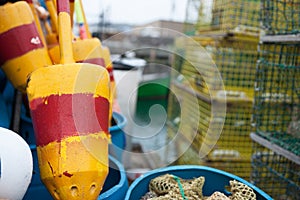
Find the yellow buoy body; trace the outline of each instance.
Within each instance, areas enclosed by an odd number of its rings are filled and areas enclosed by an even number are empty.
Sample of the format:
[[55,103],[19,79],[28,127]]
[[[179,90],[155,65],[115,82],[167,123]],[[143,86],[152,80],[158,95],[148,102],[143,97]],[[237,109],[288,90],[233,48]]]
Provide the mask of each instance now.
[[90,64],[84,63],[75,63],[73,64],[56,65],[39,69],[32,73],[28,85],[27,91],[34,128],[36,140],[41,179],[51,194],[55,199],[70,200],[95,200],[99,195],[105,180],[108,173],[108,145],[110,141],[110,136],[108,131],[109,99],[109,76],[105,68]]
[[24,92],[26,91],[26,86],[28,75],[38,68],[45,67],[51,65],[52,63],[46,48],[43,43],[42,37],[39,35],[30,6],[25,1],[21,1],[13,4],[6,4],[0,7],[0,65],[8,78],[16,88]]
[[[87,63],[96,64],[101,66],[104,67],[104,62],[102,50],[102,46],[100,40],[96,38],[90,38],[92,39],[77,40],[72,43],[73,48],[73,54],[75,62],[80,63]],[[60,63],[60,49],[58,45],[48,50],[49,54],[53,63]]]

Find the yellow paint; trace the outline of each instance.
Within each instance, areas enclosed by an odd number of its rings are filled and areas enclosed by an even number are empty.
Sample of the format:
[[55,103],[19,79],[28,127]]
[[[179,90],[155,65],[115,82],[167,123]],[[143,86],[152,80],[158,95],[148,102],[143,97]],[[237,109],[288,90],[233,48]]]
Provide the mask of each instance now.
[[35,71],[31,74],[29,84],[28,82],[27,94],[30,102],[33,99],[42,97],[43,98],[49,96],[53,94],[64,94],[87,93],[91,93],[95,96],[101,96],[105,98],[109,99],[110,92],[109,83],[109,76],[106,69],[102,68],[97,65],[90,64],[86,63],[72,63],[74,64],[56,65],[45,68],[41,68]]
[[[91,200],[97,199],[99,195],[105,180],[108,173],[108,143],[107,138],[103,138],[104,133],[99,133],[80,137],[81,136],[75,136],[64,139],[60,143],[56,142],[51,143],[43,147],[37,147],[38,158],[39,162],[40,172],[41,179],[55,199],[82,200],[82,199]],[[64,172],[68,172],[69,176],[64,175]]]
[[44,46],[47,46],[45,39],[45,38],[41,25],[40,20],[34,5],[35,4],[31,3],[29,5],[31,9],[34,19],[38,32]]
[[59,38],[60,58],[60,63],[63,64],[67,64],[74,63],[72,47],[72,41],[73,37],[72,36],[71,25],[70,16],[68,13],[64,12],[60,12],[58,16],[58,30]]
[[44,26],[46,30],[47,34],[46,37],[46,41],[48,48],[48,49],[52,47],[54,46],[52,45],[58,45],[58,36],[57,34],[52,32],[52,30],[51,26],[50,26],[48,21],[44,21]]
[[93,58],[101,58],[102,56],[102,45],[99,39],[95,38],[90,38],[92,39],[78,40],[73,44],[74,58],[77,61],[81,61]]
[[73,27],[74,19],[73,21],[74,11],[74,2],[70,2],[70,15],[71,19],[70,17],[71,21],[71,27]]
[[0,33],[2,33],[19,26],[27,24],[31,24],[34,20],[34,18],[29,5],[25,2],[24,1],[20,1],[13,4],[8,3],[2,6],[0,6],[0,19],[1,23],[0,28]]
[[[97,58],[101,58],[103,53],[102,50],[102,46],[100,40],[96,38],[91,38],[93,39],[78,40],[74,41],[72,45],[73,45],[73,54],[75,62],[82,61],[89,59]],[[54,64],[55,62],[57,65],[60,61],[60,50],[59,46],[52,47],[54,48],[49,49],[49,54]]]
[[6,61],[2,67],[3,70],[8,78],[12,83],[14,87],[25,93],[26,91],[27,82],[29,74],[36,70],[37,69],[42,67],[46,67],[52,65],[52,63],[47,52],[46,48],[40,48],[42,49],[37,49],[29,52],[19,57]]
[[109,48],[105,46],[103,46],[103,55],[105,62],[106,67],[105,65],[106,68],[112,67],[112,61],[111,61]]
[[45,1],[46,6],[49,13],[51,22],[52,30],[53,33],[56,33],[58,29],[58,23],[57,14],[55,6],[53,2],[53,0],[49,0],[51,1]]

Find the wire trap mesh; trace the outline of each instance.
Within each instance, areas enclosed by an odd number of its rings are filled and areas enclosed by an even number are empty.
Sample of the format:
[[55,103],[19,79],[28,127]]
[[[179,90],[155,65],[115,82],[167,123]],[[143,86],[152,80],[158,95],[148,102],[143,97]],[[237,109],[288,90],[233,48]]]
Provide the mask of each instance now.
[[295,34],[300,33],[300,0],[262,0],[262,8],[261,13],[262,23],[264,28],[267,32],[267,34]]
[[299,156],[300,154],[300,104],[299,100],[300,96],[300,43],[294,43],[284,44],[280,43],[278,44],[264,44],[260,46],[260,52],[261,56],[257,66],[257,78],[255,92],[254,121],[256,125],[256,132],[270,141]]
[[260,1],[256,0],[204,0],[200,0],[200,3],[198,15],[198,20],[195,26],[196,31],[196,35],[206,32],[217,32],[226,33],[235,32],[251,34],[258,34],[260,30]]
[[299,200],[300,188],[300,165],[298,165],[292,161],[280,155],[273,152],[257,143],[253,143],[252,167],[251,178],[251,182],[275,199],[293,200]]

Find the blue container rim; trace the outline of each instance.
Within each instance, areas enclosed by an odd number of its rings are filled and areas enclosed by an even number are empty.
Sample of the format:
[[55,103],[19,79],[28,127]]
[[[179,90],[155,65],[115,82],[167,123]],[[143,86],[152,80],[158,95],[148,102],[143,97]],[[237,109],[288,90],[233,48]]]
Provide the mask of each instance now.
[[123,166],[118,160],[113,157],[114,156],[109,155],[109,160],[110,160],[119,168],[117,169],[120,173],[120,181],[115,185],[113,187],[101,194],[100,195],[98,198],[98,200],[101,200],[103,198],[107,198],[113,194],[114,194],[119,191],[119,189],[123,187],[126,183],[127,179],[124,167]]
[[116,120],[117,125],[111,126],[109,129],[110,132],[115,131],[117,131],[125,127],[126,123],[127,123],[127,121],[125,117],[125,116],[120,113],[116,112],[112,112],[114,113],[112,114],[114,119]]
[[207,171],[223,175],[230,178],[234,180],[236,180],[247,185],[253,189],[256,193],[258,193],[265,198],[269,200],[273,199],[266,193],[251,183],[233,174],[217,169],[211,167],[194,165],[180,165],[178,166],[171,166],[152,170],[142,175],[133,182],[130,186],[126,194],[125,199],[125,200],[129,200],[133,189],[135,189],[137,185],[139,185],[141,181],[142,181],[149,176],[156,174],[168,173],[170,171],[179,171],[194,170],[198,170]]
[[[123,166],[118,160],[113,157],[114,156],[109,155],[109,160],[113,162],[117,168],[116,171],[117,169],[120,173],[120,179],[118,183],[108,190],[103,193],[99,195],[98,200],[99,200],[110,197],[111,195],[115,193],[126,184],[127,180],[127,179],[124,167]],[[36,150],[36,145],[32,145],[34,144],[30,145],[29,146],[31,150]]]

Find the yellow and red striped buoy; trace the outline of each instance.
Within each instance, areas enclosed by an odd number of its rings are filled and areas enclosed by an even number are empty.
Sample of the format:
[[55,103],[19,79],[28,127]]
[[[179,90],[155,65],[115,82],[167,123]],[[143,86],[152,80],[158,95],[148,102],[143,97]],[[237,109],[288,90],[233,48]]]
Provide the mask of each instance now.
[[38,68],[48,66],[52,64],[51,60],[48,55],[47,48],[44,46],[42,37],[39,35],[30,6],[25,1],[21,1],[12,4],[8,3],[0,7],[0,65],[8,78],[14,86],[23,92],[25,92],[28,75]]
[[36,70],[31,76],[30,79],[27,92],[30,104],[31,114],[34,126],[41,179],[55,199],[64,199],[68,200],[75,199],[96,199],[101,190],[108,172],[108,145],[110,138],[108,133],[109,91],[109,77],[105,69],[96,65],[86,64],[68,64],[52,66]]
[[[97,38],[92,38],[90,33],[88,27],[85,17],[83,8],[81,2],[82,1],[80,1],[76,3],[76,9],[77,13],[75,14],[82,16],[81,23],[84,23],[84,26],[87,32],[86,33],[86,37],[84,38],[78,39],[80,38],[75,38],[74,37],[72,47],[73,45],[73,53],[75,62],[80,63],[89,63],[98,65],[104,67],[104,61],[101,41]],[[54,64],[55,63],[56,64],[60,62],[60,48],[58,45],[49,49],[49,53],[51,58]],[[75,5],[74,0],[70,0],[71,6],[71,15],[73,11],[74,13],[74,7]],[[52,0],[47,0],[46,2],[49,8],[50,8],[54,7],[52,2],[50,1]],[[50,12],[51,18],[56,18],[55,14],[54,12]]]
[[[99,65],[103,67],[104,67],[104,60],[102,56],[102,46],[100,40],[96,38],[90,38],[88,39],[80,40],[80,39],[73,41],[73,45],[74,58],[75,62],[80,63],[89,63]],[[53,62],[53,63],[58,64],[60,61],[60,47],[57,45],[50,49],[49,50],[49,54]]]
[[109,81],[109,76],[106,69],[90,63],[74,63],[72,47],[72,37],[69,10],[69,0],[60,0],[56,2],[59,13],[58,18],[58,28],[60,51],[60,64],[36,70],[31,75],[28,84],[27,91],[36,140],[38,157],[41,179],[53,197],[58,200],[95,200],[99,195],[108,173],[108,144],[110,141],[110,136],[108,131],[109,101],[110,92]]

